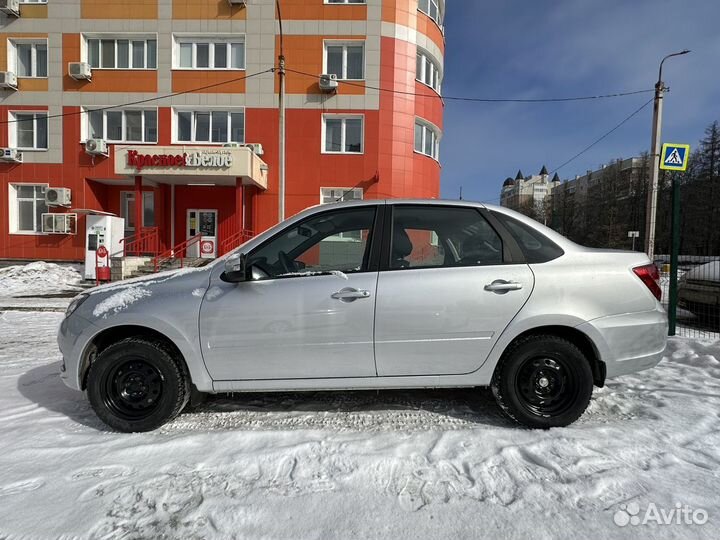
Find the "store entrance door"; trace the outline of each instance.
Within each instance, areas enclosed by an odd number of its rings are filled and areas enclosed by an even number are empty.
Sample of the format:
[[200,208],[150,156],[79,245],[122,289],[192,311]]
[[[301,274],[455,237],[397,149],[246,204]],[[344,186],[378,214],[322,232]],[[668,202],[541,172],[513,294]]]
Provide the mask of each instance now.
[[217,243],[217,219],[218,211],[210,209],[189,209],[187,212],[187,234],[186,239],[189,240],[200,234],[200,241],[192,244],[187,250],[187,257],[194,258],[216,258],[218,250]]

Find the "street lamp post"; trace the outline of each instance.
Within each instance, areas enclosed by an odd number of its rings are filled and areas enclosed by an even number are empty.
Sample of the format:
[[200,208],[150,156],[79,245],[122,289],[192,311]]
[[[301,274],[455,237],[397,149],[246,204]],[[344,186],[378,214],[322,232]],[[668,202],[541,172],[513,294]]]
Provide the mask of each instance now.
[[655,86],[655,97],[654,102],[653,125],[650,156],[652,161],[650,188],[648,194],[646,216],[645,245],[645,250],[651,260],[654,260],[655,241],[655,237],[657,213],[657,196],[659,176],[660,154],[662,123],[663,95],[667,89],[662,79],[662,71],[664,62],[671,57],[684,55],[690,52],[688,49],[665,56],[660,63],[658,80]]

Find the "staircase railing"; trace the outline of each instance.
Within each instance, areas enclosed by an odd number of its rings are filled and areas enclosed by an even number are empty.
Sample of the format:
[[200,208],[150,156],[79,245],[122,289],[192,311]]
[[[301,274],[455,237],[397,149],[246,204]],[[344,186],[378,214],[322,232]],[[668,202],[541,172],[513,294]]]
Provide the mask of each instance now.
[[249,230],[241,230],[229,236],[223,240],[220,244],[220,249],[219,254],[223,255],[241,245],[253,237],[254,237],[254,232]]
[[143,227],[135,234],[120,240],[123,246],[123,256],[134,255],[138,256],[143,255],[148,255],[157,256],[159,252],[159,232],[157,227]]
[[155,272],[159,270],[160,266],[165,263],[174,259],[179,259],[181,269],[184,265],[184,259],[187,253],[187,249],[191,246],[199,243],[202,236],[202,234],[198,234],[156,256],[153,261]]

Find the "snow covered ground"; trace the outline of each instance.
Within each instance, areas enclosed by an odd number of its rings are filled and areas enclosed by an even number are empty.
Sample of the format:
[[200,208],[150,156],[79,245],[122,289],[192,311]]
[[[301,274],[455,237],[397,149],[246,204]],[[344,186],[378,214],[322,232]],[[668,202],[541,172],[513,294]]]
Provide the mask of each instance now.
[[[0,315],[0,538],[271,538],[275,539],[570,538],[719,538],[720,519],[720,343],[673,339],[668,357],[656,369],[611,381],[605,389],[597,390],[587,414],[573,427],[543,431],[522,430],[503,420],[488,392],[472,390],[243,395],[213,400],[157,432],[131,435],[106,432],[82,395],[65,387],[58,378],[59,359],[54,336],[62,314],[6,311]],[[670,512],[677,503],[708,512],[705,525],[615,525],[651,504]]]

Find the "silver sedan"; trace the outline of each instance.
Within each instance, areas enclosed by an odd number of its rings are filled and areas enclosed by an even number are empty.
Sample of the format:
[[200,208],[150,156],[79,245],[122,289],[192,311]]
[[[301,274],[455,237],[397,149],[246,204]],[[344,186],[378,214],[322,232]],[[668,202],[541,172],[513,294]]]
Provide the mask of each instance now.
[[459,387],[491,387],[501,409],[516,422],[536,429],[568,425],[580,417],[588,405],[594,386],[602,386],[606,379],[656,366],[666,349],[667,319],[661,304],[657,270],[645,254],[584,248],[530,219],[504,208],[459,201],[376,200],[315,206],[272,228],[205,268],[174,271],[96,288],[73,299],[57,337],[63,357],[62,377],[69,387],[86,391],[97,416],[114,429],[131,432],[152,430],[175,418],[193,396],[224,392]]

